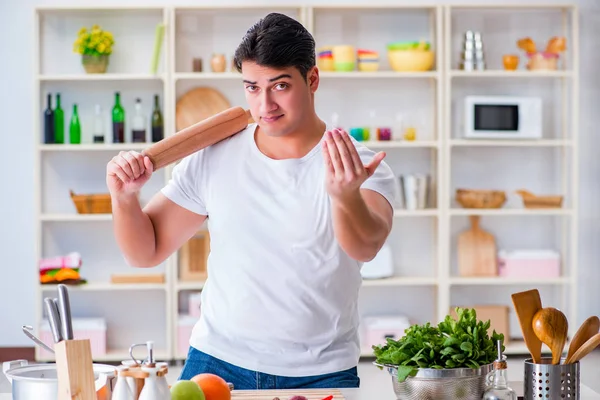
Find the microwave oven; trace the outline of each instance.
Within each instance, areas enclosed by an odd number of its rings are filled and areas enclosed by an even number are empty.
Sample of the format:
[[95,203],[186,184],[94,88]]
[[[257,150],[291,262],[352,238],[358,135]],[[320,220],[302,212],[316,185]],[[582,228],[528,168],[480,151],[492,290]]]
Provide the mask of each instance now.
[[464,137],[471,139],[538,139],[542,137],[542,101],[540,97],[509,96],[466,96],[464,101],[465,125]]

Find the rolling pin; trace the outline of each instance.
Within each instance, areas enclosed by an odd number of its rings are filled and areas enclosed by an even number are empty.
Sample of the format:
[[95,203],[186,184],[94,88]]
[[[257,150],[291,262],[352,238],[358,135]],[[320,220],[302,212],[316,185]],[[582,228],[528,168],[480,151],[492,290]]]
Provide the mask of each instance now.
[[220,112],[212,116],[187,127],[179,131],[175,134],[167,137],[153,144],[142,151],[142,155],[149,157],[153,165],[155,171],[209,146],[214,144],[241,131],[246,128],[251,117],[249,110],[244,110],[242,107],[236,106]]

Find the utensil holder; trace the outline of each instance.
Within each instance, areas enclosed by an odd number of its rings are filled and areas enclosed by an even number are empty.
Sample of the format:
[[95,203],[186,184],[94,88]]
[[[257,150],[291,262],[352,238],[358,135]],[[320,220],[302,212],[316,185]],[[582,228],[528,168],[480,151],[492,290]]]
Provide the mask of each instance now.
[[578,362],[571,364],[563,364],[565,359],[561,359],[561,364],[553,365],[551,357],[542,357],[540,364],[535,364],[532,359],[526,359],[524,363],[524,400],[555,399],[567,399],[580,400],[580,363]]

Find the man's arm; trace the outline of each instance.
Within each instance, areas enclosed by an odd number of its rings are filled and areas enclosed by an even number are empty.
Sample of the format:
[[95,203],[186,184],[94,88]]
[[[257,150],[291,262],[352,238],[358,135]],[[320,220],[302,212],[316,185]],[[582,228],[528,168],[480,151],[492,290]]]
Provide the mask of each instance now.
[[348,255],[359,261],[369,261],[374,258],[383,245],[391,230],[392,225],[393,211],[392,207],[386,198],[377,192],[367,189],[361,189],[361,185],[374,174],[386,153],[377,153],[369,164],[364,165],[358,153],[347,132],[337,129],[331,132],[326,132],[326,136],[323,142],[323,153],[325,165],[325,178],[326,188],[332,201],[333,221],[335,234],[340,245]]
[[333,201],[332,206],[335,235],[340,245],[349,256],[356,260],[365,262],[373,259],[382,247],[391,230],[393,214],[393,210],[390,204],[381,194],[364,188],[357,195],[342,201]]
[[[181,206],[170,200],[161,192],[157,193],[142,211],[137,195],[150,178],[153,172],[153,166],[149,158],[134,151],[118,153],[107,165],[107,185],[111,194],[113,222],[113,227],[117,243],[128,263],[136,267],[152,267],[159,264],[180,247],[198,230],[207,217],[200,212],[195,213]],[[183,179],[179,176],[177,180],[180,186]],[[179,164],[187,164],[189,159]]]
[[178,205],[159,192],[151,200],[142,210],[137,198],[113,199],[113,216],[114,230],[117,242],[124,256],[130,265],[137,267],[152,267],[161,263],[171,254],[178,249],[191,237],[196,233],[206,219],[206,215],[200,215],[190,211]]

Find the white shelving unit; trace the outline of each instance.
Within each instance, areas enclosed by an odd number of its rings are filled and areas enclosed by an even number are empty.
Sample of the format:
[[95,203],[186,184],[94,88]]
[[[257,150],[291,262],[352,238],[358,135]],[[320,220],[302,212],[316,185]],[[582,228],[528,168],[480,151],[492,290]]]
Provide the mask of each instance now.
[[[158,359],[184,359],[177,349],[178,316],[187,312],[187,295],[202,290],[203,283],[178,280],[178,253],[150,272],[165,272],[166,284],[110,284],[109,274],[143,272],[126,267],[114,240],[110,215],[78,215],[69,197],[69,188],[78,193],[106,192],[105,164],[121,150],[143,150],[148,143],[111,144],[110,110],[114,92],[120,90],[127,117],[133,113],[133,98],[140,96],[149,116],[154,93],[160,95],[166,135],[175,133],[176,99],[195,86],[210,86],[222,92],[233,105],[246,105],[238,72],[211,73],[209,62],[212,52],[224,53],[230,66],[232,54],[245,30],[267,12],[279,11],[297,18],[312,32],[319,47],[341,43],[380,50],[381,70],[377,72],[322,72],[317,104],[318,114],[329,122],[333,112],[338,114],[343,127],[364,126],[373,108],[381,126],[394,126],[397,112],[417,128],[417,141],[369,141],[366,146],[387,151],[386,159],[396,174],[427,173],[432,177],[430,208],[415,211],[397,208],[389,241],[394,251],[395,277],[364,281],[360,302],[362,316],[400,312],[418,323],[442,320],[454,304],[510,304],[510,293],[538,286],[545,302],[567,310],[570,321],[577,320],[576,278],[577,274],[577,160],[578,34],[576,6],[566,5],[486,5],[349,5],[228,7],[219,5],[182,7],[36,8],[35,101],[37,258],[57,256],[74,250],[83,253],[81,273],[90,283],[72,289],[74,317],[101,316],[107,318],[109,351],[97,361],[116,361],[126,358],[129,344],[153,340],[158,344]],[[561,118],[540,141],[495,140],[470,141],[461,138],[456,104],[467,92],[514,93],[524,90],[544,95],[544,105]],[[481,215],[483,227],[497,235],[499,248],[522,245],[558,246],[564,256],[562,277],[547,279],[470,278],[457,276],[456,237],[472,214]],[[564,193],[564,209],[526,210],[514,202],[499,210],[465,210],[452,201],[456,187],[500,188],[511,192],[533,181],[532,191]],[[558,34],[567,36],[566,68],[552,72],[502,71],[501,56],[506,52],[517,53],[516,40],[527,35],[541,41]],[[71,47],[79,28],[96,23],[115,34],[116,45],[107,74],[86,75]],[[47,93],[61,92],[67,133],[71,105],[78,102],[85,143],[78,145],[43,144],[43,113]],[[389,69],[384,45],[394,40],[429,40],[437,57],[434,70],[420,73],[398,73]],[[471,29],[482,31],[489,69],[479,72],[459,71],[457,60],[462,32]],[[106,116],[106,144],[90,144],[91,118],[95,103],[101,103]],[[156,75],[148,73],[154,44],[154,27],[161,21],[166,27],[159,68]],[[169,180],[171,167],[157,172],[141,193],[145,202]],[[36,322],[44,318],[43,297],[54,293],[55,286],[39,285]],[[526,353],[523,342],[511,341],[506,353]],[[202,57],[204,72],[191,72],[194,57]],[[514,313],[510,319],[512,337],[521,335]]]

